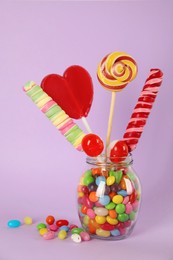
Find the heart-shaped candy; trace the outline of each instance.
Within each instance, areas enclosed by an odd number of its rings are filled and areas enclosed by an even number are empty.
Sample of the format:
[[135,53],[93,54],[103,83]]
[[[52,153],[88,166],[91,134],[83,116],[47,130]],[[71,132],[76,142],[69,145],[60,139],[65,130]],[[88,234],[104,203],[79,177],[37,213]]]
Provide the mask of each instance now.
[[91,77],[87,71],[80,66],[74,65],[66,69],[63,76],[56,74],[51,74],[44,77],[41,83],[41,87],[68,115],[72,118],[78,119],[82,117],[87,117],[92,103],[93,97],[93,86]]

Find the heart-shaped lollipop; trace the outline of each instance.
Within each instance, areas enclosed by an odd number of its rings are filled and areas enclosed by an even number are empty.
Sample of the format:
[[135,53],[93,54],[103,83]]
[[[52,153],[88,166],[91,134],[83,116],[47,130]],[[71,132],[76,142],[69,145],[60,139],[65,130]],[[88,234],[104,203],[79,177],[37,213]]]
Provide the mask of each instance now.
[[71,118],[78,119],[83,117],[87,117],[88,113],[89,113],[93,98],[93,85],[91,77],[87,71],[80,66],[74,65],[66,69],[63,76],[56,74],[51,74],[44,77],[41,83],[41,87]]

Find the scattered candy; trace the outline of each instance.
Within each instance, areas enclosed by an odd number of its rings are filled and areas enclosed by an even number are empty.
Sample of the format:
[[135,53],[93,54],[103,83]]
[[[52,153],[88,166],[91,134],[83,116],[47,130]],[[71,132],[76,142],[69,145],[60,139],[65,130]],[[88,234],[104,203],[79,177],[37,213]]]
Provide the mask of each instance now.
[[39,223],[37,226],[37,229],[40,230],[42,228],[47,228],[47,225],[43,223]]
[[33,222],[32,218],[30,217],[25,217],[24,219],[24,223],[27,225],[31,225]]
[[49,229],[52,231],[56,232],[59,228],[56,224],[53,224],[49,226]]
[[60,230],[58,234],[58,238],[61,240],[64,240],[67,236],[67,232],[64,230]]
[[51,240],[55,238],[55,233],[53,231],[49,231],[43,235],[43,238],[46,240]]
[[16,228],[20,226],[21,226],[21,222],[18,220],[9,220],[7,224],[9,228]]
[[92,238],[90,236],[87,232],[81,231],[83,232],[80,232],[81,239],[84,241],[88,241]]
[[42,236],[48,232],[49,230],[46,228],[42,228],[40,229],[39,230],[39,234]]
[[56,220],[56,225],[59,227],[64,226],[68,226],[69,223],[68,220],[58,220],[57,222]]
[[73,234],[72,233],[71,238],[73,241],[73,242],[78,243],[82,242],[81,241],[81,236],[78,234]]
[[82,147],[84,151],[88,156],[95,157],[101,154],[104,148],[104,146],[103,142],[100,138],[100,137],[94,134],[87,134],[87,136],[86,134],[82,140]]
[[46,221],[47,224],[50,225],[54,224],[55,220],[55,218],[54,217],[50,215],[51,216],[47,216]]

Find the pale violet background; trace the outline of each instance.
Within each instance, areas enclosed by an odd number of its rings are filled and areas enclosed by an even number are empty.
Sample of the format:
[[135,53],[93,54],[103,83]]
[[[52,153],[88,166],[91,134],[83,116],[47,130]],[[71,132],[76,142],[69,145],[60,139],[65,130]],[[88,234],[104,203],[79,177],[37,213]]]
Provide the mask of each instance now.
[[[5,1],[0,2],[0,122],[0,233],[0,260],[24,260],[68,259],[103,260],[108,259],[173,260],[173,206],[172,197],[173,119],[172,113],[173,87],[173,39],[172,32],[173,18],[172,14],[173,6],[172,1],[164,1],[82,2],[15,1],[11,2]],[[57,240],[45,241],[41,238],[36,230],[36,223],[43,221],[47,215],[52,214],[58,219],[65,218],[79,225],[76,207],[76,187],[80,176],[85,168],[85,154],[75,151],[71,145],[57,131],[24,93],[21,88],[27,81],[32,80],[39,84],[44,76],[50,73],[62,73],[70,65],[77,64],[86,68],[92,76],[94,85],[94,100],[88,119],[92,129],[105,140],[111,94],[101,87],[97,81],[96,72],[99,61],[107,54],[115,51],[124,51],[133,56],[137,62],[139,70],[137,78],[121,92],[117,94],[117,98],[111,140],[121,138],[139,94],[150,69],[157,67],[163,70],[164,80],[138,146],[133,154],[134,160],[134,166],[141,180],[143,191],[143,200],[138,222],[132,235],[128,239],[117,242],[107,242],[96,240],[78,245],[73,243],[69,238],[64,241]],[[21,220],[28,215],[34,218],[33,227],[23,226],[15,230],[8,229],[6,224],[9,219],[16,218]],[[77,123],[83,128],[79,120]]]

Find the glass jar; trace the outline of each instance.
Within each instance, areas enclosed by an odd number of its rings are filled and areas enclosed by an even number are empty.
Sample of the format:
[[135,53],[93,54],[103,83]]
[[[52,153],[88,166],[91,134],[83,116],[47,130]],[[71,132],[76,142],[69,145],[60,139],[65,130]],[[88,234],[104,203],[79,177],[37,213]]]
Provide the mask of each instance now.
[[106,158],[102,155],[93,158],[89,157],[86,159],[87,169],[82,175],[77,189],[78,195],[78,213],[83,229],[89,233],[94,238],[109,240],[119,240],[127,237],[131,234],[136,222],[141,199],[141,188],[139,180],[132,166],[133,164],[133,160],[130,153],[127,158],[116,158],[116,162],[111,162],[110,158]]

